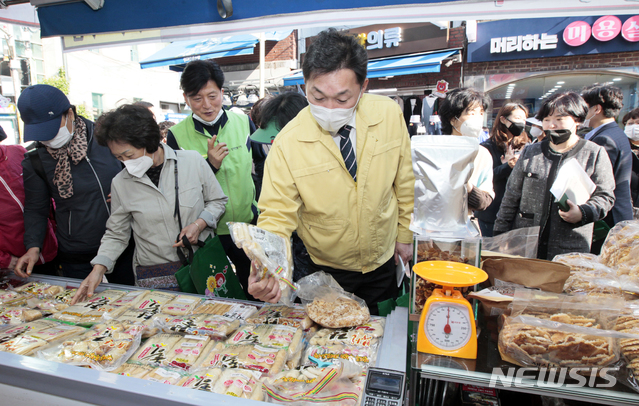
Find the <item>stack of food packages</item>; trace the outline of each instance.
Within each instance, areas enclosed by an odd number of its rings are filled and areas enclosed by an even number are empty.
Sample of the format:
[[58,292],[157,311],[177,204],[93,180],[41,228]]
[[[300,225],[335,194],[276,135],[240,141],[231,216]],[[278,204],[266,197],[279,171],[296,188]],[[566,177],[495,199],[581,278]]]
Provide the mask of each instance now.
[[616,225],[610,232],[599,256],[581,253],[558,255],[552,260],[568,265],[571,269],[571,274],[564,284],[564,294],[555,294],[537,291],[517,290],[512,305],[511,316],[506,318],[499,335],[499,349],[503,359],[518,365],[577,368],[579,373],[587,375],[597,373],[595,369],[610,368],[619,379],[639,392],[639,300],[639,247],[639,221],[625,221]]
[[69,306],[75,290],[34,282],[14,289],[0,291],[2,310],[0,333],[0,350],[179,386],[256,400],[303,404],[308,401],[350,405],[358,404],[368,366],[374,365],[386,319],[379,317],[368,318],[368,310],[357,326],[337,328],[318,327],[303,308],[266,304],[260,308],[252,304],[146,290],[124,291],[110,289],[97,293],[87,301]]
[[[479,267],[480,249],[480,244],[478,239],[433,239],[421,237],[416,237],[414,247],[414,264],[425,261],[448,261],[464,263]],[[416,314],[420,314],[426,301],[431,295],[434,289],[441,288],[441,286],[430,282],[413,273],[412,290],[412,301],[413,307],[411,313]],[[468,289],[464,288],[461,293],[466,297]]]

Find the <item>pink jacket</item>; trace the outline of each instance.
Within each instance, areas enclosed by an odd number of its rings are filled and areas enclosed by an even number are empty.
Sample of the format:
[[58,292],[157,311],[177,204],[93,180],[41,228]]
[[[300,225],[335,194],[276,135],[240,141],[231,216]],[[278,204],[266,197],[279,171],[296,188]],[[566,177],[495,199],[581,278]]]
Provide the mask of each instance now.
[[[24,220],[23,216],[25,195],[23,183],[21,163],[26,151],[21,145],[0,145],[0,206],[2,210],[0,216],[0,269],[8,268],[11,260],[11,256],[20,257],[26,253],[23,241],[24,235]],[[50,261],[57,255],[57,242],[53,225],[50,220],[47,224],[48,229],[38,264]]]

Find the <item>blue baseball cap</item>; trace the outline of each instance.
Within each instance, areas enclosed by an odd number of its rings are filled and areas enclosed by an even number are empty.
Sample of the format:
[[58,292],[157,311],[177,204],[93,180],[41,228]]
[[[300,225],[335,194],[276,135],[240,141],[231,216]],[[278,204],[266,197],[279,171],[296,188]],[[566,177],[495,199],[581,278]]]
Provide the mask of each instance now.
[[59,130],[61,122],[60,118],[64,113],[68,111],[71,105],[66,95],[58,89],[49,85],[40,84],[31,86],[23,90],[18,100],[17,106],[24,124],[24,141],[47,141],[53,139],[57,134]]

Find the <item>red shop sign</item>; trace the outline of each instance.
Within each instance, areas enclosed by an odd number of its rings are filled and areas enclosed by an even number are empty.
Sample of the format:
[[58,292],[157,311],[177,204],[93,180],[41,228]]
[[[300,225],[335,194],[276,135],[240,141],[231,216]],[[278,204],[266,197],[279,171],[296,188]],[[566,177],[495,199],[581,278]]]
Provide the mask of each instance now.
[[620,33],[622,26],[621,20],[615,16],[604,16],[595,21],[592,28],[592,34],[594,38],[600,41],[608,41],[613,39]]
[[635,42],[639,41],[639,16],[633,16],[624,22],[622,29],[622,35],[624,39],[631,42]]
[[568,45],[576,47],[582,45],[587,42],[591,35],[591,28],[589,24],[583,21],[576,21],[571,23],[564,29],[563,36],[564,42]]

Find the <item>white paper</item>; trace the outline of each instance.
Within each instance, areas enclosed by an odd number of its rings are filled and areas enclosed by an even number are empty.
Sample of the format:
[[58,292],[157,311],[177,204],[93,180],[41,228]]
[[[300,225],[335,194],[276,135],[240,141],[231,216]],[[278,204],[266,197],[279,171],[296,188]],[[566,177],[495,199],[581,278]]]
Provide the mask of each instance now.
[[575,159],[568,159],[559,170],[556,178],[550,190],[551,193],[555,196],[556,200],[560,200],[564,194],[576,205],[581,205],[586,203],[596,188],[596,186],[589,176],[581,166]]
[[404,262],[401,258],[399,258],[399,262],[396,268],[397,284],[400,288],[406,271],[406,268]]

